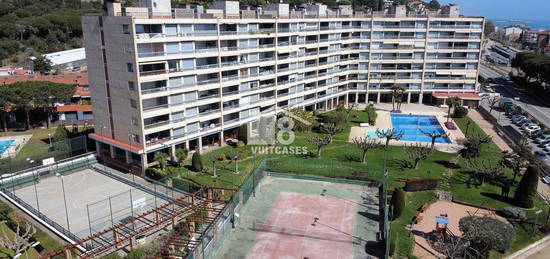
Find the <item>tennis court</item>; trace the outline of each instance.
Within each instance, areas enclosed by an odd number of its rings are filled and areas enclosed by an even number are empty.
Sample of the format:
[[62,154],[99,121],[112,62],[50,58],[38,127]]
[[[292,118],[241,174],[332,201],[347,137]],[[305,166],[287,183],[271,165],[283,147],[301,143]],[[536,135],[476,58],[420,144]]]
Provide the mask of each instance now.
[[[168,196],[161,194],[167,190],[149,190],[144,186],[138,188],[120,180],[121,178],[115,179],[107,174],[99,172],[99,169],[85,167],[68,173],[53,175],[19,186],[11,190],[17,197],[35,209],[79,238],[84,238],[133,217],[167,202]],[[110,168],[106,168],[109,172],[123,178],[123,175]]]
[[237,227],[230,232],[222,243],[214,257],[220,258],[369,258],[368,247],[376,243],[376,234],[379,230],[379,226],[377,188],[357,185],[321,181],[286,178],[273,175],[263,177],[256,189],[256,196],[250,198],[237,216]]

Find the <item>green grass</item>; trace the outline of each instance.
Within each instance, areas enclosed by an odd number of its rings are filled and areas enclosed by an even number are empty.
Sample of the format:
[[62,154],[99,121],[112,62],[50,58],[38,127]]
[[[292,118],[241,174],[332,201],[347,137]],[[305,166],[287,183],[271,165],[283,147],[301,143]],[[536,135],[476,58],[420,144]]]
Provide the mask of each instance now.
[[[496,209],[501,209],[507,206],[513,206],[511,201],[500,197],[501,188],[498,183],[487,182],[482,185],[478,185],[476,180],[470,178],[471,172],[465,165],[464,161],[458,154],[446,153],[436,151],[426,160],[420,162],[419,169],[415,170],[406,166],[411,160],[405,154],[401,146],[390,146],[386,152],[382,149],[376,149],[369,151],[366,164],[359,163],[362,152],[354,144],[347,142],[351,127],[357,125],[367,119],[364,111],[354,111],[350,116],[350,122],[343,128],[343,132],[336,135],[332,143],[323,148],[321,158],[299,155],[257,155],[244,158],[239,161],[239,174],[234,174],[235,163],[227,161],[216,162],[217,178],[212,177],[212,161],[217,159],[222,153],[229,154],[234,153],[236,149],[232,147],[224,147],[206,154],[202,158],[205,166],[209,168],[209,173],[195,173],[183,168],[177,168],[176,177],[186,177],[205,185],[230,186],[239,186],[248,176],[258,162],[265,158],[269,158],[268,171],[346,178],[358,178],[381,181],[384,167],[389,169],[389,189],[404,186],[402,179],[421,177],[443,178],[445,172],[451,171],[448,190],[452,191],[454,199],[462,202],[479,205],[487,205]],[[400,218],[392,222],[392,235],[396,240],[395,254],[407,257],[412,256],[413,241],[405,227],[417,213],[417,209],[423,204],[432,202],[435,198],[434,192],[426,192],[408,193],[407,206]],[[507,253],[511,253],[544,236],[537,230],[531,230],[531,224],[521,224],[516,226],[517,232],[517,237]],[[500,149],[492,142],[483,146],[480,159],[491,159],[495,164],[502,156]],[[304,146],[310,151],[315,152],[316,147],[307,141],[308,137],[322,135],[317,133],[303,133],[297,132],[295,141],[292,146]],[[458,127],[465,131],[467,123],[470,121],[468,132],[485,135],[482,129],[468,117],[455,120]],[[545,208],[542,199],[538,199],[536,209],[527,210],[530,222],[534,217],[533,211],[540,208]],[[251,147],[241,148],[241,152],[250,153]],[[511,170],[505,170],[505,174],[510,180],[512,174]],[[505,255],[494,252],[491,257],[499,258]],[[538,220],[546,217],[546,209],[544,209]],[[457,168],[453,167],[452,161],[457,161]],[[358,115],[358,119],[352,118],[354,114]],[[513,189],[509,192],[513,194]]]

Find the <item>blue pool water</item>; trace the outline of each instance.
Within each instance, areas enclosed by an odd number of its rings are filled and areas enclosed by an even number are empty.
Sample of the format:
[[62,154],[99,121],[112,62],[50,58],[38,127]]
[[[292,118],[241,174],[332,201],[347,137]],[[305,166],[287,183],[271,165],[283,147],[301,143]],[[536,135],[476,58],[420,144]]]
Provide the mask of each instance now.
[[3,154],[9,147],[14,141],[15,140],[0,140],[0,154]]
[[[399,114],[391,114],[391,119],[393,128],[398,131],[403,131],[404,134],[401,140],[409,141],[426,142],[431,142],[431,138],[423,134],[421,130],[425,132],[433,132],[444,133],[445,131],[441,126],[439,122],[435,116],[423,115]],[[448,137],[446,138],[440,138],[436,139],[436,143],[452,143]]]

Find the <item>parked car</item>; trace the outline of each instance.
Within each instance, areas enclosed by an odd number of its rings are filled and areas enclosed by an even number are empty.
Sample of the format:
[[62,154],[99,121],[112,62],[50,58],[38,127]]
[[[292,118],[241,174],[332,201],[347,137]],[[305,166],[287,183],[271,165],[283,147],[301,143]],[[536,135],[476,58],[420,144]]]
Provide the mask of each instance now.
[[538,151],[538,150],[533,153],[537,156],[537,157],[543,161],[546,161],[544,162],[548,161],[548,156],[542,151]]
[[526,117],[522,115],[516,117],[515,116],[512,120],[513,123],[518,124],[526,120],[528,120],[527,117]]
[[526,123],[528,124],[523,124],[522,126],[522,130],[539,130],[541,129],[540,126],[534,123]]
[[550,152],[550,144],[547,143],[547,144],[543,146],[543,150],[547,152]]
[[528,119],[525,119],[520,122],[516,124],[521,128],[524,128],[522,127],[528,124],[530,124],[534,123],[532,121]]
[[550,138],[550,134],[545,134],[541,136],[536,138],[534,141],[535,143],[540,144],[544,141],[547,140],[549,140]]
[[550,139],[548,139],[541,141],[541,143],[539,145],[539,146],[544,148],[545,147],[549,145],[550,143]]
[[531,133],[530,136],[532,139],[536,139],[544,135],[544,130],[540,129],[541,130],[537,130]]
[[525,131],[526,135],[527,133],[529,137],[530,136],[535,133],[541,130],[540,127],[537,126],[536,128],[527,128]]

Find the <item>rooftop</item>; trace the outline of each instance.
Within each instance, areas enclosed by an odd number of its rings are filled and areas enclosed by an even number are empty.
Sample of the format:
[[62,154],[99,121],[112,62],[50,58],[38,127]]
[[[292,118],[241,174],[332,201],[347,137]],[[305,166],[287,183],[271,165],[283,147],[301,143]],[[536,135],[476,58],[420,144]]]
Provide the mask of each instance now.
[[10,84],[12,83],[24,81],[46,81],[58,83],[69,84],[74,84],[79,86],[83,86],[88,85],[88,76],[87,72],[76,72],[74,73],[63,74],[57,75],[42,75],[38,73],[34,74],[16,75],[0,76],[0,85]]

